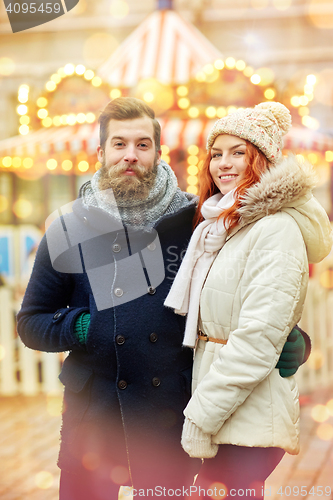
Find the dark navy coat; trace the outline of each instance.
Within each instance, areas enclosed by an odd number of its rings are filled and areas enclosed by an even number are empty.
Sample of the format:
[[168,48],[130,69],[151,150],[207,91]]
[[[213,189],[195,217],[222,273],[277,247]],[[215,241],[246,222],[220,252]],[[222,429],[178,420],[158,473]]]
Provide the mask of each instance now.
[[[185,319],[164,307],[163,303],[177,271],[191,235],[191,226],[195,208],[193,204],[161,219],[155,226],[163,254],[165,278],[154,290],[126,303],[98,310],[83,262],[83,272],[61,272],[53,268],[45,235],[42,240],[37,253],[34,267],[18,317],[18,332],[24,344],[33,349],[51,352],[70,351],[61,371],[60,378],[65,387],[62,438],[59,460],[60,468],[75,473],[81,473],[84,461],[92,457],[105,468],[129,464],[134,485],[139,480],[147,463],[156,463],[165,469],[167,477],[175,469],[192,468],[193,462],[181,448],[180,441],[183,418],[182,412],[191,395],[192,350],[182,346]],[[90,312],[91,318],[86,344],[82,347],[74,333],[75,319],[83,312]],[[79,216],[91,221],[92,211],[81,207]],[[74,215],[70,214],[67,218],[68,224]],[[105,213],[100,217],[110,217]]]

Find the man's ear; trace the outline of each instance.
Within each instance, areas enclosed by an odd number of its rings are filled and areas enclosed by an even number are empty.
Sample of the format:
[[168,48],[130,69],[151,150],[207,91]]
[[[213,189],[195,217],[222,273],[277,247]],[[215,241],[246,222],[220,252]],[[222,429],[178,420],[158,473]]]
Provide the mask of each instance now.
[[160,164],[162,151],[161,148],[157,153],[157,155],[156,164]]
[[104,149],[99,145],[97,148],[97,157],[99,162],[102,163],[103,163],[104,157]]

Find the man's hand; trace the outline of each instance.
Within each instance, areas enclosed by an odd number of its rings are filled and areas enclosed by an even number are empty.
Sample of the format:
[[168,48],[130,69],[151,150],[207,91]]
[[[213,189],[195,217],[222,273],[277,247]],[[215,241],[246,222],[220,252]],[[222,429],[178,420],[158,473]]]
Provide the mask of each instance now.
[[289,377],[295,374],[301,364],[302,364],[306,361],[307,357],[305,356],[306,352],[306,343],[304,338],[300,330],[295,327],[290,333],[284,346],[277,364],[276,366],[279,370],[281,377]]
[[75,321],[74,328],[74,333],[76,337],[79,341],[81,345],[85,345],[86,343],[88,331],[90,323],[90,315],[91,314],[84,312],[78,316]]

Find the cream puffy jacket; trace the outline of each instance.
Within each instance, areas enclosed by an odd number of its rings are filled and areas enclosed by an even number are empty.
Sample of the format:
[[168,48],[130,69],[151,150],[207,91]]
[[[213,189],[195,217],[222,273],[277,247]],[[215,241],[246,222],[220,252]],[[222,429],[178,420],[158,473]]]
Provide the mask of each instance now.
[[296,157],[290,156],[262,176],[261,182],[248,190],[242,204],[240,225],[232,231],[213,264],[205,282],[200,301],[200,327],[209,337],[229,340],[225,346],[211,342],[199,341],[195,354],[192,389],[193,395],[183,414],[203,432],[212,436],[212,443],[257,447],[279,447],[294,455],[299,452],[299,413],[298,390],[294,377],[282,378],[275,367],[287,337],[301,317],[308,281],[308,262],[320,262],[331,251],[332,237],[330,224],[326,213],[310,192],[315,181],[310,167],[298,163]]

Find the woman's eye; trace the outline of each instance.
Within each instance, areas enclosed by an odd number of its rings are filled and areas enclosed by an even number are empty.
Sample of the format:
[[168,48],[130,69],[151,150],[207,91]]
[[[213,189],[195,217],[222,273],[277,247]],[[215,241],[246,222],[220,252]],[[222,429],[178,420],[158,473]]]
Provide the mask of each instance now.
[[212,155],[212,159],[213,158],[221,157],[222,156],[221,153],[216,153]]
[[243,155],[246,153],[242,151],[236,151],[235,154],[238,155]]

